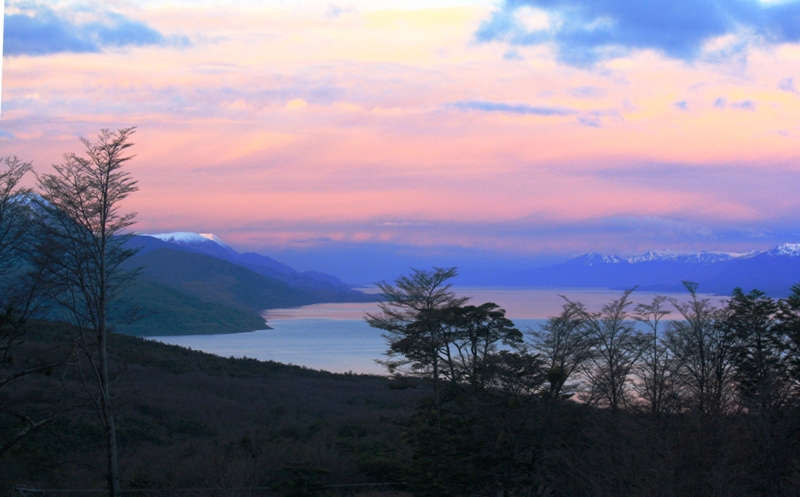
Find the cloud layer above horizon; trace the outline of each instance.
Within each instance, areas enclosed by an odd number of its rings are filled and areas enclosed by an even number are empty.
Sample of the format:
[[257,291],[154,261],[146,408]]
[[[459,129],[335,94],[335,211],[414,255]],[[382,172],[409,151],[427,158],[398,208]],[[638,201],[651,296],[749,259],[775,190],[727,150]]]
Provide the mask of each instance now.
[[189,41],[184,37],[166,37],[143,22],[134,20],[123,14],[107,10],[70,9],[66,7],[57,12],[45,4],[30,2],[21,2],[15,13],[5,15],[4,48],[4,56],[42,56],[65,52],[82,53],[97,53],[109,48],[118,48],[132,46],[165,45],[186,45]]
[[[628,2],[613,0],[506,0],[479,29],[476,37],[481,41],[504,40],[513,45],[536,45],[550,43],[556,44],[559,61],[579,65],[592,64],[602,60],[623,56],[635,50],[654,50],[669,57],[689,61],[701,58],[726,58],[744,53],[750,46],[800,42],[800,3],[793,1],[767,2],[759,0],[655,0]],[[709,42],[731,37],[723,46],[709,47]]]
[[17,155],[44,171],[67,151],[80,152],[79,136],[94,137],[99,129],[138,126],[132,172],[141,186],[125,207],[139,212],[137,229],[146,232],[186,231],[213,232],[239,249],[341,255],[345,247],[378,247],[374,253],[419,254],[525,258],[589,252],[634,253],[650,249],[744,250],[800,241],[800,123],[800,2],[718,1],[509,0],[501,3],[476,0],[311,2],[256,1],[225,5],[207,1],[120,0],[112,3],[63,0],[50,2],[18,1],[7,4],[0,155]]

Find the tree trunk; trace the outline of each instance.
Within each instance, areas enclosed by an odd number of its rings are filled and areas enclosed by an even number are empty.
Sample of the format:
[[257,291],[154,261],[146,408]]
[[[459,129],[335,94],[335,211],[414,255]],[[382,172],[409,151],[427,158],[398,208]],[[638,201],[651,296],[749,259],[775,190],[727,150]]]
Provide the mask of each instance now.
[[435,407],[437,419],[437,427],[441,426],[440,400],[439,387],[438,357],[438,351],[435,358],[434,356],[433,365],[433,379],[434,397]]
[[110,395],[110,390],[108,368],[107,343],[107,331],[103,325],[103,329],[100,335],[100,365],[103,376],[101,380],[102,410],[102,416],[106,437],[108,492],[110,497],[118,497],[120,494],[120,487],[118,461],[116,432]]
[[102,373],[101,390],[103,397],[104,422],[105,426],[108,463],[109,497],[118,497],[120,493],[120,487],[118,461],[116,431],[111,403],[108,366],[108,355],[107,350],[108,332],[107,321],[108,285],[106,243],[106,219],[104,218],[101,226],[100,247],[100,284],[99,307],[99,349]]

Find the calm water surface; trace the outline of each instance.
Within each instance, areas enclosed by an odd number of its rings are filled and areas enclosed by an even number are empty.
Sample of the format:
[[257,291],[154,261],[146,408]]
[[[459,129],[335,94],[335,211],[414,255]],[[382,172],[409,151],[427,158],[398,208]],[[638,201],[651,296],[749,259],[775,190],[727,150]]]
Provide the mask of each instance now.
[[[374,361],[382,357],[386,347],[381,331],[370,327],[364,321],[365,312],[379,312],[377,303],[335,303],[265,311],[263,315],[272,329],[235,334],[152,337],[152,339],[166,343],[179,345],[227,357],[246,357],[288,363],[336,372],[346,372],[382,374],[386,371]],[[599,310],[601,306],[620,296],[622,292],[603,289],[530,289],[510,288],[460,287],[454,289],[458,295],[471,297],[470,303],[476,305],[491,301],[503,307],[519,329],[537,328],[543,320],[560,312],[564,301],[559,295],[563,295],[573,301],[580,301],[591,311]],[[644,292],[633,292],[632,297],[633,303],[649,303],[656,294]],[[682,299],[685,294],[665,294]]]

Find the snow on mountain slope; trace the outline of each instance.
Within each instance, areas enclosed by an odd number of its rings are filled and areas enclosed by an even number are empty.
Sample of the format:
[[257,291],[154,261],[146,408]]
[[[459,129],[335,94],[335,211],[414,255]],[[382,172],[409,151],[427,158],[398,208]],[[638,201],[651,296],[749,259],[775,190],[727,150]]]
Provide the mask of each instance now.
[[614,255],[608,256],[597,253],[590,253],[579,257],[578,259],[582,259],[585,265],[590,266],[601,264],[618,264],[624,262],[624,259]]
[[140,235],[154,238],[170,244],[176,245],[186,250],[202,253],[227,260],[240,254],[214,235],[209,233],[201,234],[190,232],[173,232],[171,233],[149,234],[142,234]]
[[742,253],[714,252],[703,251],[695,253],[687,252],[676,252],[667,250],[661,251],[650,251],[646,253],[625,258],[630,264],[645,262],[649,262],[666,261],[680,263],[697,263],[706,264],[745,258],[754,257],[762,252],[753,250],[748,252]]
[[171,232],[173,233],[149,234],[140,234],[143,236],[148,236],[156,238],[169,243],[187,244],[196,243],[204,243],[213,242],[223,247],[230,248],[230,247],[213,234],[207,233],[179,232]]
[[769,256],[783,256],[796,257],[800,256],[800,244],[784,243],[766,252]]
[[683,264],[710,264],[738,259],[748,259],[766,253],[773,255],[795,255],[800,256],[800,244],[784,244],[768,252],[753,250],[744,253],[712,252],[705,251],[697,252],[677,252],[668,250],[658,251],[649,251],[645,253],[626,257],[615,255],[605,255],[597,253],[590,253],[581,255],[572,260],[587,266],[594,266],[608,264],[618,265],[623,263],[634,264],[653,262],[665,262]]
[[791,286],[800,282],[800,244],[785,243],[767,251],[754,250],[742,253],[714,252],[694,252],[652,251],[637,255],[626,257],[593,253],[582,255],[560,264],[520,272],[520,279],[526,284],[536,286],[627,288],[657,289],[661,291],[682,291],[682,281],[698,282],[705,291],[728,295],[734,287],[757,288],[776,295],[786,295]]

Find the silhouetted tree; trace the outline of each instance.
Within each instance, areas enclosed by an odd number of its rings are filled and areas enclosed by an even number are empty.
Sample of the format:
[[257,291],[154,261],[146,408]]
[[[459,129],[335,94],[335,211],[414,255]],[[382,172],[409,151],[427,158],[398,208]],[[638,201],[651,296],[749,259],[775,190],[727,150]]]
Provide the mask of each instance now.
[[544,488],[541,472],[548,444],[554,445],[551,404],[542,401],[546,380],[546,371],[540,359],[523,351],[501,350],[481,357],[480,385],[470,388],[473,383],[466,381],[463,388],[448,389],[438,415],[432,402],[422,402],[418,407],[409,431],[414,457],[411,475],[412,489],[415,495],[457,496],[466,495],[535,495]]
[[755,443],[759,450],[761,463],[754,472],[759,478],[758,484],[766,495],[784,495],[783,475],[792,462],[793,447],[789,441],[794,427],[790,417],[785,416],[785,409],[790,401],[791,383],[783,333],[777,320],[778,304],[758,289],[745,294],[740,288],[736,288],[728,305],[729,313],[727,323],[736,339],[733,349],[733,362],[735,370],[735,378],[742,405],[747,411]]
[[668,332],[669,338],[669,347],[680,364],[680,384],[683,396],[692,407],[705,414],[718,414],[724,412],[732,406],[733,396],[733,385],[732,381],[733,365],[732,359],[735,336],[726,324],[727,309],[714,307],[708,299],[700,299],[697,294],[697,284],[692,282],[683,282],[691,297],[688,302],[680,302],[675,299],[669,299],[684,319],[674,321]]
[[586,399],[588,403],[606,405],[614,412],[629,404],[631,372],[641,355],[644,342],[642,334],[636,330],[627,309],[632,304],[629,297],[633,290],[628,290],[619,298],[603,306],[599,313],[590,313],[579,304],[574,304],[584,320],[588,339],[592,347],[590,356],[583,370],[589,385]]
[[797,401],[800,396],[800,284],[793,286],[791,294],[787,298],[779,300],[778,305],[777,317],[779,322],[778,326],[783,336],[786,357],[787,371],[790,375],[792,379],[792,383],[793,395]]
[[114,132],[102,130],[95,143],[82,139],[86,152],[86,158],[70,153],[64,155],[64,162],[54,166],[55,174],[43,174],[38,177],[42,200],[38,205],[47,215],[45,232],[41,240],[40,255],[47,259],[48,275],[57,291],[54,295],[79,333],[79,342],[89,370],[81,370],[87,390],[92,392],[92,397],[105,433],[108,489],[110,497],[120,493],[116,429],[112,405],[111,379],[109,375],[108,336],[113,329],[109,320],[109,306],[133,275],[121,271],[120,264],[135,253],[124,247],[124,230],[133,224],[134,213],[123,214],[119,212],[120,202],[137,190],[136,183],[122,167],[133,157],[125,155],[135,128],[126,128]]
[[[17,352],[33,318],[40,315],[46,304],[42,278],[45,267],[35,265],[31,259],[33,238],[31,233],[37,228],[36,217],[30,206],[30,189],[19,187],[24,175],[32,170],[31,163],[21,161],[14,156],[0,159],[0,225],[0,389],[31,375],[51,372],[66,361],[70,354],[66,352],[59,357],[40,357],[32,362],[22,362]],[[0,440],[0,457],[33,431],[49,424],[69,408],[56,401],[44,412],[28,413],[25,405],[2,405],[2,411],[12,416],[18,423],[7,437]]]
[[383,281],[376,283],[387,301],[378,304],[382,312],[375,314],[367,314],[365,319],[369,325],[385,331],[384,337],[389,347],[386,353],[388,359],[379,362],[387,367],[390,373],[398,372],[431,378],[433,382],[435,405],[438,413],[440,404],[441,351],[450,345],[446,337],[446,319],[450,309],[463,304],[469,299],[456,297],[448,281],[457,275],[457,268],[451,268],[436,268],[432,271],[412,269],[412,274],[408,276],[400,276],[393,285]]
[[774,300],[756,289],[745,295],[740,288],[736,288],[728,304],[729,312],[727,323],[736,339],[732,352],[736,383],[745,406],[761,415],[766,415],[775,409],[783,406],[787,399],[788,380],[786,359],[782,334],[776,318],[778,307]]
[[491,386],[497,361],[498,343],[516,349],[522,342],[522,333],[514,327],[514,323],[505,317],[505,311],[493,303],[485,303],[479,306],[457,306],[450,309],[446,324],[450,331],[449,347],[445,351],[449,360],[448,369],[454,383],[466,382],[473,391],[479,391]]
[[[31,163],[22,162],[15,157],[5,157],[0,160],[3,169],[0,173],[0,307],[0,366],[9,363],[11,350],[23,331],[24,324],[30,315],[32,299],[26,298],[30,291],[21,284],[26,263],[26,252],[30,249],[26,245],[27,232],[26,227],[29,221],[25,199],[29,193],[28,189],[20,188],[20,182],[26,173],[31,172]],[[0,379],[0,386],[11,380]]]
[[581,304],[568,302],[562,306],[562,311],[559,315],[551,317],[537,330],[528,331],[529,340],[534,351],[539,354],[548,368],[547,379],[550,386],[548,396],[553,399],[557,399],[561,397],[570,378],[585,365],[586,361],[591,357],[592,343],[588,335],[585,323],[584,312]]
[[639,304],[635,307],[633,318],[647,327],[644,337],[641,357],[633,372],[640,382],[634,387],[641,399],[648,404],[649,410],[653,415],[658,416],[674,407],[676,392],[675,381],[680,365],[669,348],[662,324],[662,320],[671,312],[665,309],[666,297],[656,295],[649,304]]

